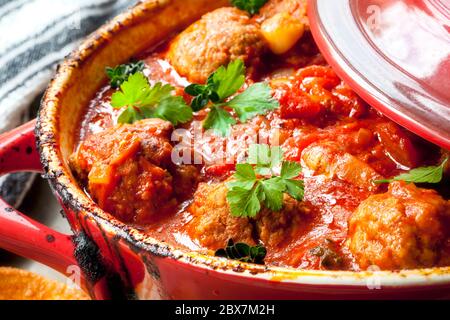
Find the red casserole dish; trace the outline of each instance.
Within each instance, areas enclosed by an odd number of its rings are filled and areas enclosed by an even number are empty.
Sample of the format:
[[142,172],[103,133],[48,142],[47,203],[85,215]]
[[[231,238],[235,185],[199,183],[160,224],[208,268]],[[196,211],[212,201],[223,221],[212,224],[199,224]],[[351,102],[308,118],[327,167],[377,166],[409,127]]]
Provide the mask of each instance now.
[[315,271],[253,265],[175,249],[116,219],[97,206],[78,184],[68,166],[68,158],[73,148],[77,116],[106,79],[97,77],[107,66],[120,64],[138,53],[160,42],[166,36],[196,20],[204,13],[226,4],[226,1],[195,0],[188,3],[180,0],[143,1],[90,36],[61,66],[44,97],[38,119],[0,137],[0,174],[22,171],[44,172],[63,208],[75,236],[63,235],[27,218],[4,202],[0,201],[0,247],[48,265],[66,275],[76,265],[83,271],[82,285],[96,299],[127,298],[154,299],[343,299],[448,298],[450,294],[450,267],[398,271]]

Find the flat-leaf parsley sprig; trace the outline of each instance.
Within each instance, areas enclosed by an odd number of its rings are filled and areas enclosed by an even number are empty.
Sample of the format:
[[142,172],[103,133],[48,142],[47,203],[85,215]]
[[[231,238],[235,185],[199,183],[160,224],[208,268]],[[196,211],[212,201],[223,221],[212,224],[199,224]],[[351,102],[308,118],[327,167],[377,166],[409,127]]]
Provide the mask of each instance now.
[[109,67],[106,68],[106,74],[110,80],[110,84],[112,88],[117,89],[132,75],[139,72],[143,72],[145,65],[144,61],[133,61],[126,64],[122,64],[117,66],[113,68]]
[[403,181],[409,183],[438,183],[442,180],[445,167],[449,159],[447,156],[440,165],[436,166],[421,167],[413,169],[406,173],[401,174],[391,179],[377,180],[373,182],[379,184],[385,183],[389,183],[395,181]]
[[242,10],[246,11],[250,14],[253,15],[259,13],[259,10],[266,4],[268,0],[231,0],[232,5]]
[[231,108],[236,114],[242,123],[258,115],[262,115],[279,107],[278,101],[273,98],[270,86],[266,83],[257,83],[247,88],[246,90],[227,101],[225,100],[238,92],[245,82],[245,66],[242,60],[238,59],[229,63],[227,67],[222,66],[210,75],[205,85],[193,84],[185,88],[185,92],[194,97],[191,106],[194,111],[198,111],[209,105],[211,109],[203,124],[204,129],[214,129],[224,136],[228,134],[232,125],[236,124],[236,120],[224,107]]
[[150,85],[145,75],[141,72],[137,72],[129,77],[120,87],[120,91],[115,92],[112,96],[111,103],[113,107],[118,109],[122,108],[126,108],[120,115],[118,119],[118,123],[132,123],[136,121],[148,118],[159,118],[169,121],[174,125],[187,122],[191,120],[193,116],[192,109],[187,105],[182,97],[172,95],[173,87],[167,84],[157,83],[153,86]]
[[242,262],[260,264],[264,264],[264,260],[267,254],[267,250],[261,243],[255,246],[251,246],[245,243],[235,243],[231,238],[228,242],[226,247],[215,252],[215,256],[222,257]]
[[[256,145],[252,150],[261,156],[254,162],[255,157],[250,154],[249,160],[256,163],[236,164],[236,173],[232,176],[235,180],[227,184],[228,189],[227,198],[233,216],[254,218],[261,210],[262,205],[271,210],[277,212],[283,208],[283,194],[287,193],[293,198],[299,201],[303,200],[304,190],[304,185],[303,181],[297,179],[301,172],[301,167],[299,163],[287,161],[282,161],[282,151],[277,147],[270,148],[266,145]],[[274,166],[281,161],[281,170],[279,176],[275,175],[276,169]]]

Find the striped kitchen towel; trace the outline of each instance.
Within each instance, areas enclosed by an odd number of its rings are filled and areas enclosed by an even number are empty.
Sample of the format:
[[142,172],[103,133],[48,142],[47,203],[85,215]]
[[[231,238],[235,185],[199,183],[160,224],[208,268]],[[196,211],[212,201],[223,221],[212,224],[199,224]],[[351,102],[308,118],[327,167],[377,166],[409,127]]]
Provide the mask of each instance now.
[[[135,3],[135,0],[0,0],[0,134],[17,126],[35,116],[34,111],[30,109],[33,103],[45,89],[55,70],[56,65],[77,46],[83,37],[92,32],[109,19]],[[18,206],[31,183],[32,176],[27,174],[15,174],[0,178],[0,195],[6,199],[11,205]]]

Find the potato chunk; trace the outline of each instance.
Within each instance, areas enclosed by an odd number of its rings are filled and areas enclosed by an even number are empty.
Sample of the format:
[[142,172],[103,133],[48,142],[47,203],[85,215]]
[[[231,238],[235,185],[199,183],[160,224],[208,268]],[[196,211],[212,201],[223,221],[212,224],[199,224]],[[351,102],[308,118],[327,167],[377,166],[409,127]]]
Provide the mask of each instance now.
[[304,24],[299,20],[294,18],[289,14],[284,12],[278,14],[262,23],[261,27],[262,33],[269,46],[273,53],[280,55],[285,53],[291,49],[304,34]]
[[258,57],[265,48],[265,44],[262,38],[259,26],[251,20],[249,16],[245,12],[235,8],[226,7],[214,11],[207,14],[184,31],[177,36],[172,42],[169,48],[168,54],[168,58],[179,74],[186,77],[189,81],[197,83],[202,83],[206,82],[208,76],[219,67],[228,63],[236,59],[241,59],[247,62],[252,61],[252,58]]
[[348,246],[356,261],[362,269],[367,269],[370,265],[375,265],[384,270],[413,269],[411,268],[431,267],[449,262],[449,252],[445,247],[449,239],[450,204],[434,191],[418,188],[413,184],[407,184],[403,182],[392,182],[387,193],[372,196],[360,204],[358,208],[351,218],[349,224]]
[[321,143],[316,143],[305,148],[302,154],[302,163],[316,174],[321,174],[331,178],[336,177],[344,181],[352,184],[363,189],[371,191],[375,190],[379,187],[372,182],[375,180],[383,179],[371,166],[352,155],[343,151],[341,151],[339,147],[330,142],[325,142]]

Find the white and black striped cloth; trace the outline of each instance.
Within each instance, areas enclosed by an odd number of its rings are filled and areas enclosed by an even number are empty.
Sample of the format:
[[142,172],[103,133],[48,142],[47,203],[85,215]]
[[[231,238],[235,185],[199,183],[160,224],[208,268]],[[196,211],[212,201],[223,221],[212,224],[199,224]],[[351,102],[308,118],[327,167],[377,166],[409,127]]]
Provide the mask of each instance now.
[[[0,134],[19,125],[34,116],[30,108],[33,103],[45,89],[54,72],[56,65],[75,48],[83,37],[94,31],[101,25],[127,7],[134,4],[137,0],[0,0]],[[6,199],[11,205],[18,206],[30,185],[31,177],[27,174],[14,174],[0,179],[0,195]]]

